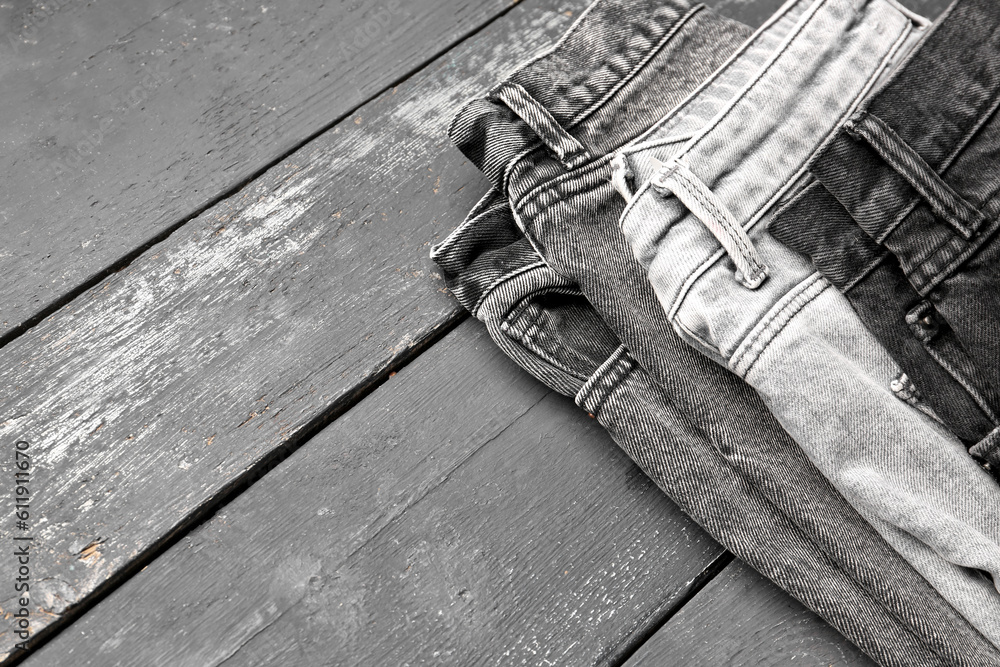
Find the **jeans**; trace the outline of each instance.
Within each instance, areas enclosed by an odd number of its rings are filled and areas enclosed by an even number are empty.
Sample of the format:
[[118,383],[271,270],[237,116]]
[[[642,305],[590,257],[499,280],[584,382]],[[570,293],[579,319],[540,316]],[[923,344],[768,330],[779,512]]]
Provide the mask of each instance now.
[[[995,241],[1000,215],[996,178],[1000,125],[995,113],[1000,96],[1000,6],[990,0],[964,0],[954,3],[905,66],[855,114],[809,166],[818,180],[793,201],[775,223],[776,236],[810,257],[849,296],[861,316],[887,346],[943,421],[972,446],[970,452],[1000,478],[1000,397],[1000,245]],[[846,239],[865,250],[869,263],[856,263],[832,247]],[[825,211],[818,239],[805,211],[822,207]]]
[[471,102],[457,115],[451,134],[457,145],[496,185],[469,216],[433,253],[455,296],[487,326],[495,341],[521,366],[589,411],[660,487],[717,540],[822,616],[883,665],[996,664],[1000,654],[845,502],[776,422],[754,391],[683,343],[674,332],[616,225],[624,203],[610,183],[612,152],[645,131],[714,74],[716,82],[739,77],[740,65],[809,3],[796,3],[743,47],[750,30],[682,0],[664,2],[599,0],[555,48],[513,73],[485,97]]
[[1000,647],[1000,593],[978,571],[987,572],[1000,583],[1000,488],[967,454],[964,446],[927,411],[900,396],[892,387],[902,381],[899,367],[857,316],[848,301],[802,255],[777,242],[767,229],[776,201],[798,186],[810,158],[851,115],[883,76],[919,38],[921,24],[889,1],[828,0],[815,3],[755,78],[732,95],[731,101],[706,124],[700,112],[691,123],[682,112],[668,117],[620,153],[617,182],[630,201],[621,218],[621,227],[677,334],[688,343],[753,386],[776,417],[838,491],[977,628]]
[[[897,259],[862,230],[833,196],[819,182],[813,181],[782,207],[770,224],[770,233],[779,241],[810,258],[819,272],[847,297],[855,311],[905,372],[894,386],[898,395],[919,405],[922,401],[958,437],[977,452],[974,446],[992,433],[1000,422],[997,413],[999,399],[950,326],[908,281]],[[991,464],[987,456],[977,458],[996,478],[1000,471],[1000,459]]]

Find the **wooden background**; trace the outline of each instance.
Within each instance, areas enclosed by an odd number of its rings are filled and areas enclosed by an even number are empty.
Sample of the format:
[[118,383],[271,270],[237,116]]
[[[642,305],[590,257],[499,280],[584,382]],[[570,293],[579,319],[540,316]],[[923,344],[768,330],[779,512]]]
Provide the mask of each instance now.
[[[31,443],[32,653],[14,652],[12,587],[0,594],[0,654],[4,665],[209,665],[332,664],[869,665],[866,658],[814,615],[727,554],[660,493],[585,414],[514,367],[449,295],[428,254],[477,201],[488,185],[449,143],[445,130],[456,108],[558,38],[587,6],[587,0],[390,0],[251,2],[236,0],[12,0],[0,4],[0,155],[4,177],[0,182],[0,467],[12,490],[15,440]],[[779,0],[721,0],[713,4],[724,14],[759,26]],[[926,0],[908,6],[933,16],[945,3]],[[0,559],[2,582],[14,580],[13,558]],[[13,517],[0,523],[5,540],[13,533]]]

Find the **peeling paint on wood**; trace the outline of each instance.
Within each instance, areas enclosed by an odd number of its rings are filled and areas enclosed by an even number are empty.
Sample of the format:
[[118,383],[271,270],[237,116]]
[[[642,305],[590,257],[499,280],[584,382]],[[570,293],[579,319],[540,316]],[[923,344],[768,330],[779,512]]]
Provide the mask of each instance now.
[[[539,0],[521,7],[369,104],[61,309],[0,353],[0,437],[32,441],[36,585],[32,595],[35,631],[54,624],[228,485],[336,404],[347,401],[461,315],[427,258],[428,246],[457,224],[485,184],[448,146],[444,131],[453,109],[562,32],[587,3]],[[335,43],[311,31],[345,10],[340,4],[265,18],[267,5],[136,0],[123,11],[118,3],[84,3],[64,9],[50,23],[55,45],[30,56],[34,75],[53,84],[39,93],[7,57],[0,60],[5,105],[37,112],[28,122],[0,128],[10,162],[0,225],[12,235],[0,253],[8,288],[0,299],[0,336],[115,258],[132,253],[165,224],[181,220],[347,110],[421,58],[506,8],[506,4],[438,3],[419,15],[389,51],[374,43],[351,50],[358,66],[327,69]],[[545,466],[523,467],[539,453],[510,437],[570,406],[546,396],[481,445],[440,455],[405,448],[410,433],[379,434],[371,461],[400,452],[420,457],[411,467],[379,468],[373,501],[359,486],[345,516],[340,488],[309,515],[272,515],[293,531],[304,522],[319,536],[287,533],[280,561],[248,523],[267,503],[221,513],[119,592],[177,584],[171,566],[200,553],[217,554],[244,539],[264,570],[225,571],[228,582],[277,567],[273,587],[251,591],[252,609],[241,606],[209,658],[220,661],[291,650],[277,630],[342,619],[331,639],[356,643],[372,632],[389,653],[417,635],[393,636],[397,623],[423,629],[444,627],[453,652],[468,651],[475,633],[506,631],[504,656],[515,663],[592,654],[626,638],[645,607],[679,595],[698,575],[702,534],[662,507],[644,516],[638,505],[563,508],[573,485],[550,486]],[[343,458],[303,472],[301,452],[292,458],[298,477],[266,477],[248,499],[329,481],[331,469],[372,481],[349,441]],[[496,504],[517,508],[505,521],[531,516],[539,501],[567,512],[506,543],[479,523]],[[53,152],[78,150],[71,139],[96,117],[99,135],[78,170],[52,180]],[[595,479],[611,503],[650,485],[632,472],[615,477],[575,468],[575,481]],[[567,545],[588,556],[551,562],[545,572],[518,569],[522,555],[562,554]],[[566,416],[561,455],[575,466],[583,427]],[[768,2],[719,1],[723,12],[753,22]],[[122,625],[99,646],[100,659],[132,647]],[[155,609],[176,623],[204,599],[177,607],[162,594]],[[380,8],[367,0],[346,10],[346,31]],[[409,607],[400,590],[449,612],[442,625],[424,608]],[[178,643],[149,640],[150,650],[173,656]],[[633,537],[609,542],[606,526],[620,524]],[[350,528],[325,534],[313,516]],[[0,37],[21,37],[19,23],[7,21]],[[86,52],[95,34],[107,35],[106,48]],[[565,533],[595,517],[602,519],[581,535]],[[48,651],[80,638],[74,626]],[[309,539],[332,547],[330,552],[309,552]],[[505,607],[488,607],[490,596],[507,596]],[[650,521],[677,521],[648,534]],[[0,648],[9,650],[14,641],[5,627]],[[537,621],[545,632],[516,634]],[[372,620],[372,608],[399,610]],[[0,601],[0,614],[9,619],[10,599]],[[560,640],[584,626],[583,639]],[[487,548],[500,557],[477,563]],[[667,592],[662,582],[688,582]],[[44,47],[36,34],[27,46]]]
[[18,326],[253,175],[409,71],[508,8],[507,0],[411,2],[376,0],[264,4],[234,0],[146,0],[99,2],[16,3],[11,11],[0,5],[0,111],[5,121],[0,129],[2,179],[0,183],[0,266],[0,337]]
[[724,552],[674,506],[570,400],[557,396],[522,372],[496,348],[479,323],[469,320],[260,481],[26,661],[25,666],[71,663],[77,666],[323,664],[365,665],[426,664],[591,664],[630,636],[642,619],[679,603],[703,570]]
[[[570,23],[564,2],[543,0],[523,5],[359,111],[365,123],[342,122],[79,298],[0,351],[0,441],[29,440],[33,458],[36,599],[61,599],[46,610],[62,610],[81,601],[175,529],[209,500],[334,407],[349,400],[464,314],[445,292],[428,256],[430,244],[458,224],[486,186],[483,179],[450,145],[445,131],[457,104],[487,89],[498,76],[558,37]],[[76,555],[100,538],[100,557],[81,562]],[[7,627],[0,628],[0,650],[9,650],[15,640]],[[58,618],[38,615],[34,632]],[[0,563],[0,576],[9,576],[10,560]],[[0,611],[10,608],[12,600],[0,598]],[[447,188],[434,193],[438,177]],[[582,10],[584,0],[569,5]]]

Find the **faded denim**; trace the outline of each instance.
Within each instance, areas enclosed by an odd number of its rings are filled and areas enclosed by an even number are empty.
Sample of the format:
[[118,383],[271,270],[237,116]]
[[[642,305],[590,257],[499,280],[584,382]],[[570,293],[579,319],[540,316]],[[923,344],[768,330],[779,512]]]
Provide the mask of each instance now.
[[[838,276],[833,282],[851,298],[861,316],[888,346],[930,404],[958,434],[972,445],[970,452],[1000,477],[1000,409],[1000,245],[996,241],[1000,212],[996,173],[1000,160],[1000,123],[995,112],[1000,99],[1000,4],[989,0],[964,0],[953,4],[910,59],[815,159],[810,169],[820,179],[792,202],[776,223],[776,232],[783,241],[810,255],[825,274]],[[862,250],[866,264],[835,249],[846,240]],[[819,226],[808,223],[808,210],[825,210]],[[882,310],[870,302],[879,294]]]
[[[496,342],[523,367],[591,412],[647,474],[715,538],[823,617],[884,665],[999,664],[1000,654],[858,515],[811,464],[747,386],[688,347],[676,336],[616,225],[624,203],[610,184],[612,151],[638,136],[694,91],[748,37],[748,29],[686,2],[632,2],[599,0],[555,49],[515,72],[486,97],[469,103],[457,117],[451,135],[462,150],[496,185],[460,227],[433,251],[456,297],[487,326]],[[756,57],[756,49],[810,3],[792,3],[780,17],[741,49],[737,60]],[[734,81],[754,70],[733,61],[716,73],[715,80]]]
[[726,367],[756,389],[776,417],[838,491],[974,625],[1000,647],[1000,594],[978,571],[988,572],[1000,583],[1000,488],[967,454],[964,445],[939,423],[934,413],[892,389],[903,381],[899,367],[857,316],[848,301],[802,255],[777,242],[767,229],[777,201],[800,183],[808,160],[857,109],[869,91],[918,38],[921,24],[887,1],[828,0],[814,4],[751,83],[735,92],[730,103],[705,125],[703,114],[674,114],[621,153],[622,172],[630,174],[635,191],[621,219],[621,226],[675,330],[689,345]]

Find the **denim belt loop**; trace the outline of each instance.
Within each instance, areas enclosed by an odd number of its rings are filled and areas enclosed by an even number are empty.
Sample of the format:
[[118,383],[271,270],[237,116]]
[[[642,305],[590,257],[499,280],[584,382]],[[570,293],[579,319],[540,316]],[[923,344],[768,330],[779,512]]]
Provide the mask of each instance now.
[[757,289],[768,276],[769,269],[763,262],[756,248],[745,231],[722,200],[678,158],[664,163],[652,158],[657,171],[649,183],[659,194],[673,194],[712,234],[720,243],[737,267],[736,279],[748,289]]
[[611,162],[612,174],[611,181],[616,190],[619,192],[626,202],[630,202],[632,198],[633,194],[628,181],[634,175],[628,164],[627,158],[623,152],[617,152]]
[[930,206],[934,213],[949,223],[964,239],[969,240],[985,221],[985,216],[944,181],[926,161],[880,118],[861,109],[846,122],[844,128],[854,139],[865,140],[890,167],[906,180],[924,199]]
[[590,158],[584,146],[564,129],[545,107],[540,103],[524,88],[516,83],[506,82],[497,89],[494,94],[531,128],[538,137],[558,159],[566,169],[571,170],[585,163]]

